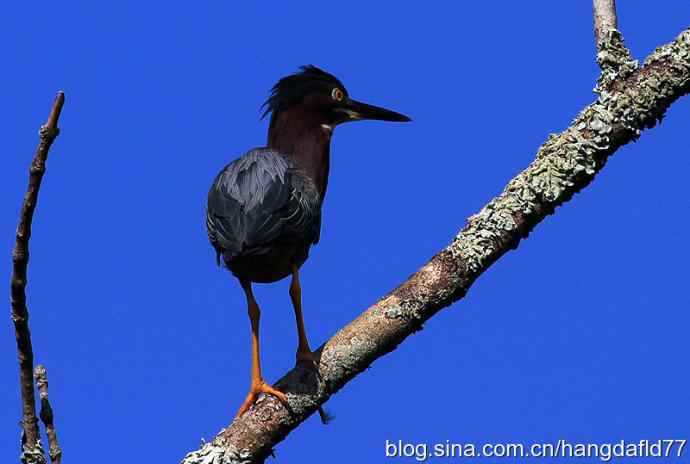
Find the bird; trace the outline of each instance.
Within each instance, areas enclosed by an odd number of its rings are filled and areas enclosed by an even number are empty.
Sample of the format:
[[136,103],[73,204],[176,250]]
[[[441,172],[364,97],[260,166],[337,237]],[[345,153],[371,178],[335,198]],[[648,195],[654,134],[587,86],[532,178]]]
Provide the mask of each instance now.
[[265,382],[261,372],[259,331],[260,309],[253,292],[253,283],[272,283],[290,276],[289,294],[294,311],[297,330],[296,364],[318,369],[306,333],[302,311],[300,269],[307,259],[311,246],[319,242],[322,217],[322,207],[328,184],[330,160],[330,144],[335,127],[346,122],[365,120],[404,122],[412,121],[409,117],[393,111],[353,100],[340,80],[333,75],[313,65],[304,65],[297,72],[277,80],[262,108],[262,119],[270,115],[266,146],[250,150],[224,167],[215,178],[208,194],[206,213],[206,227],[209,240],[216,253],[216,263],[226,268],[238,279],[246,298],[251,330],[251,376],[249,393],[234,417],[239,417],[248,411],[262,393],[270,395],[287,404],[286,394]]

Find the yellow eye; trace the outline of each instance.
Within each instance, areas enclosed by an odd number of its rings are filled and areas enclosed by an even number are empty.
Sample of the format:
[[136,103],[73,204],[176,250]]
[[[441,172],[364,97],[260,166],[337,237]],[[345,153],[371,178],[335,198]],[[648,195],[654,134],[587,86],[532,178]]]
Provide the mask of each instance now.
[[344,94],[342,90],[336,87],[332,91],[332,98],[335,100],[339,102],[343,100],[344,96]]

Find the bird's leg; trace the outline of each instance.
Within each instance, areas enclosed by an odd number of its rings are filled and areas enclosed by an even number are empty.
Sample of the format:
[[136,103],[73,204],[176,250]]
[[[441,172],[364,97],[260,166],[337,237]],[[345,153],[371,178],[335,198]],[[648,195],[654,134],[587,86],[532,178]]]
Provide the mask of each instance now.
[[294,268],[292,275],[292,279],[289,292],[294,309],[298,334],[298,347],[296,355],[297,363],[305,363],[315,367],[315,361],[306,335],[302,313],[301,294],[301,288],[299,280],[299,272],[298,268]]
[[[296,355],[297,364],[304,364],[311,368],[315,369],[318,377],[320,377],[317,366],[306,335],[302,313],[301,296],[301,288],[299,280],[299,268],[293,268],[292,279],[289,292],[294,308],[298,334],[298,347]],[[324,425],[328,424],[332,418],[320,405],[318,411],[321,420]]]
[[241,284],[246,294],[248,305],[248,311],[251,323],[252,341],[252,358],[251,381],[250,390],[245,400],[239,409],[236,417],[242,416],[251,406],[257,400],[259,393],[270,394],[276,397],[282,402],[287,402],[287,398],[285,394],[277,390],[265,383],[261,374],[259,340],[259,331],[260,309],[254,297],[251,286],[251,282],[245,280],[241,280]]

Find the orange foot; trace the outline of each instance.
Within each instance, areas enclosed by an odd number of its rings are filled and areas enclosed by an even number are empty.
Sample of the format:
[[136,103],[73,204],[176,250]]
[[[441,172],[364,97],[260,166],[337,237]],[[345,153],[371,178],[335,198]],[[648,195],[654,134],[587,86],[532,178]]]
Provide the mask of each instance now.
[[287,398],[285,394],[269,385],[262,380],[258,381],[260,382],[253,383],[247,396],[237,413],[236,418],[242,416],[256,401],[260,393],[269,394],[275,397],[284,403],[287,403]]

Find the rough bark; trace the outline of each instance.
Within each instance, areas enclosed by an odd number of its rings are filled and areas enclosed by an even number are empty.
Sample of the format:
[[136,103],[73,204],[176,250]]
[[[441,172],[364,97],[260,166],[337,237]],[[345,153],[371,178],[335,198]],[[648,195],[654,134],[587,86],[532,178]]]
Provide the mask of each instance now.
[[224,429],[210,442],[185,457],[182,464],[260,463],[272,452],[272,448],[350,380],[365,369],[375,360],[392,350],[408,336],[422,328],[423,323],[438,311],[463,297],[475,280],[506,252],[517,247],[536,225],[593,180],[596,173],[603,168],[608,157],[620,147],[637,138],[643,129],[653,127],[662,117],[670,104],[690,91],[690,30],[683,31],[676,40],[652,52],[641,69],[631,57],[613,20],[597,42],[598,60],[603,70],[597,87],[598,99],[581,111],[563,133],[550,135],[528,167],[509,182],[502,193],[469,219],[454,240],[407,280],[337,333],[316,351],[320,377],[299,367],[288,372],[276,385],[289,396],[289,409],[273,397],[262,397],[251,410]]
[[44,425],[49,445],[49,454],[52,464],[61,464],[62,451],[59,445],[56,431],[54,423],[54,416],[52,407],[50,403],[47,373],[46,368],[42,365],[38,365],[35,369],[36,384],[38,389],[41,402],[41,406],[39,416]]
[[29,244],[33,216],[49,150],[59,131],[57,124],[64,101],[64,95],[61,91],[57,96],[48,120],[40,129],[40,141],[30,168],[28,188],[21,207],[19,222],[16,232],[16,243],[12,254],[13,268],[10,285],[11,289],[11,317],[14,324],[18,354],[20,377],[20,386],[22,406],[22,461],[26,463],[45,463],[46,459],[40,441],[36,412],[33,371],[33,353],[28,322],[29,316],[26,300],[27,269],[29,258]]

